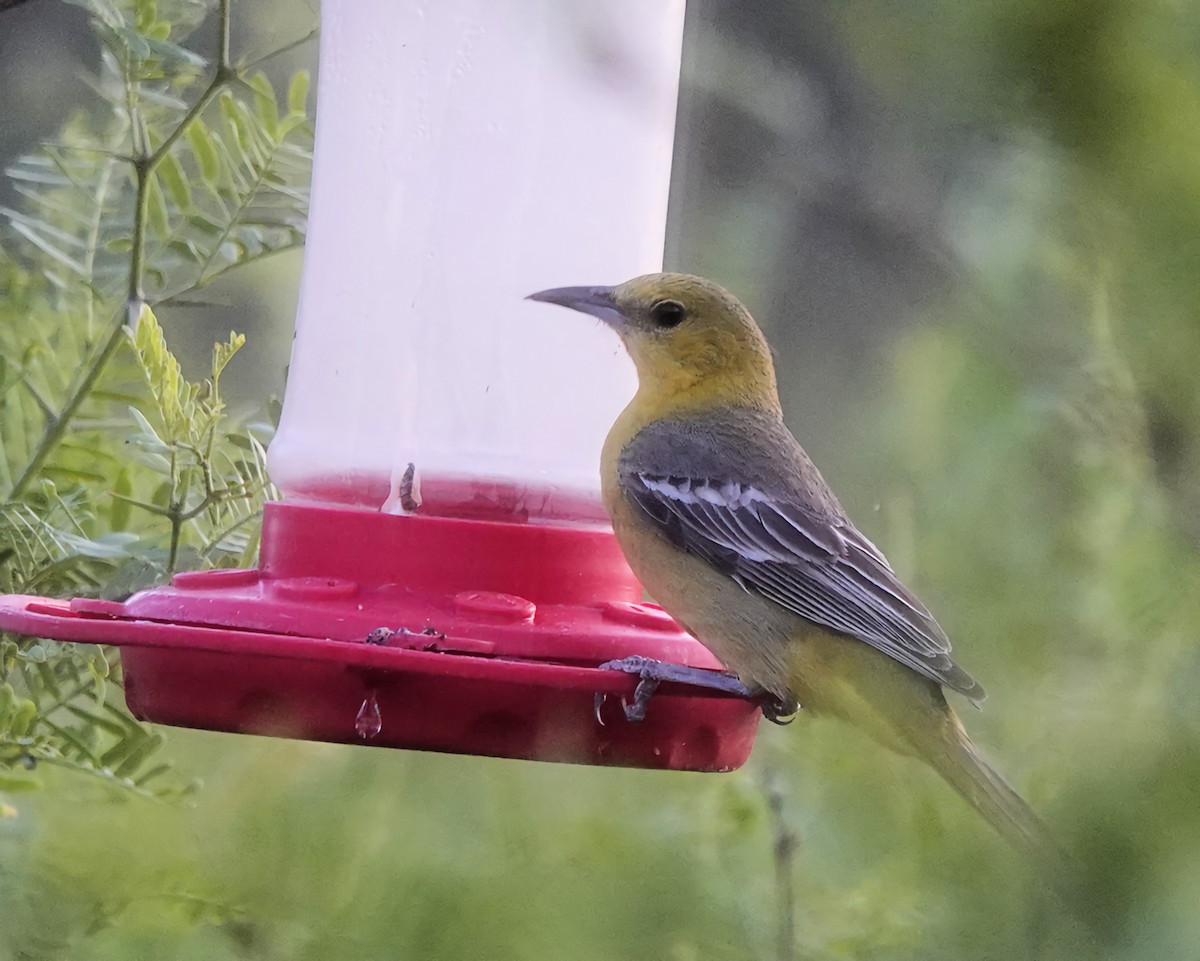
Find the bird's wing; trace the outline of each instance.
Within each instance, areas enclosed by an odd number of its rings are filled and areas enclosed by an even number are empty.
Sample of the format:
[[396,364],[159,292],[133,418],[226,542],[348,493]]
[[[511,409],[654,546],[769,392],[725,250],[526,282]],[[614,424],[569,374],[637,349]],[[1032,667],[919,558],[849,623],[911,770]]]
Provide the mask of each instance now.
[[756,593],[813,622],[861,640],[925,676],[979,701],[984,696],[982,688],[951,660],[949,639],[926,608],[902,585],[881,552],[846,519],[802,506],[799,500],[742,482],[650,472],[625,463],[619,471],[621,487],[628,499],[658,531],[679,548],[696,555],[733,578],[748,592]]

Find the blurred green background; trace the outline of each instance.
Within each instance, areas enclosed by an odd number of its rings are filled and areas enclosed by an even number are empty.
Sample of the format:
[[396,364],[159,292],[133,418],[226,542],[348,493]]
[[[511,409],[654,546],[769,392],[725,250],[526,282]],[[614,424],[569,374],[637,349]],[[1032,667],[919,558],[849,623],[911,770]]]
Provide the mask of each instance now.
[[[858,522],[939,616],[963,665],[990,690],[984,711],[963,710],[973,737],[1087,867],[1089,932],[1051,899],[1001,842],[933,775],[829,721],[764,729],[748,768],[726,777],[617,771],[414,754],[169,730],[165,751],[180,778],[205,782],[185,800],[146,801],[53,766],[40,768],[41,790],[0,795],[0,958],[345,959],[1196,958],[1200,949],[1200,413],[1200,10],[1188,4],[1107,0],[884,3],[690,0],[667,265],[713,276],[743,297],[774,343],[788,421]],[[75,110],[107,110],[85,81],[100,57],[83,8],[36,0],[0,14],[0,159],[7,162],[57,133]],[[239,407],[255,410],[282,384],[301,257],[291,251],[223,279],[202,307],[165,305],[157,312],[187,374],[202,374],[213,338],[235,326],[249,338],[223,383]],[[236,4],[234,47],[262,55],[310,32],[318,13],[305,1]],[[311,41],[264,65],[277,87],[316,58]],[[781,870],[793,883],[796,947],[782,945]],[[211,15],[188,44],[211,54]],[[21,206],[11,181],[0,181],[0,206]]]

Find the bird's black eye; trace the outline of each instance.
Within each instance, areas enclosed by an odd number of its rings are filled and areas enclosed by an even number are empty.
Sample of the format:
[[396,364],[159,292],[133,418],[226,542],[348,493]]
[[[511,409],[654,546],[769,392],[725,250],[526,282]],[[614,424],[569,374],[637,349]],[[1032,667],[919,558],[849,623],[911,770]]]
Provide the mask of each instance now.
[[678,326],[686,317],[686,311],[682,304],[673,300],[663,300],[656,303],[651,307],[650,316],[658,328],[668,329]]

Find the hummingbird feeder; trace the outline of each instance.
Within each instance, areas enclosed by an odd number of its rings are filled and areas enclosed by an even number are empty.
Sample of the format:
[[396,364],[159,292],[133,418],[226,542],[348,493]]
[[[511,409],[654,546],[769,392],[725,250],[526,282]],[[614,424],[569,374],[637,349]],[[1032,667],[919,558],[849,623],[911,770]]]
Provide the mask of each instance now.
[[609,331],[555,316],[522,299],[533,290],[598,278],[618,280],[661,268],[682,36],[683,0],[597,0],[591,3],[367,0],[323,0],[316,144],[310,220],[295,341],[280,429],[269,450],[269,470],[284,499],[266,505],[258,568],[185,573],[123,602],[0,597],[0,628],[48,638],[121,645],[129,708],[146,720],[207,729],[503,757],[702,771],[730,770],[746,761],[760,719],[757,706],[742,697],[665,683],[639,723],[627,721],[618,702],[632,696],[639,679],[600,665],[638,655],[718,672],[722,665],[643,595],[611,532],[598,494],[598,456],[604,433],[635,388],[633,367]]

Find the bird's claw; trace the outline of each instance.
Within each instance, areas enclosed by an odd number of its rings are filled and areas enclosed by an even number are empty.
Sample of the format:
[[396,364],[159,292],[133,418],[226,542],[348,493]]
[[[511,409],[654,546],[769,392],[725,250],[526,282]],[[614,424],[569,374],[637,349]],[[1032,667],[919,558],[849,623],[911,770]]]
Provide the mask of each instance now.
[[[632,703],[622,696],[621,701],[622,709],[627,721],[634,722],[639,722],[645,719],[647,713],[649,702],[659,685],[660,681],[652,677],[641,677],[635,689]],[[594,698],[594,713],[597,723],[601,726],[605,726],[602,711],[603,705],[607,702],[608,695],[602,692],[597,692]],[[620,669],[618,668],[606,668],[603,664],[600,669]]]
[[781,697],[766,691],[761,691],[756,698],[765,719],[774,724],[781,726],[787,726],[793,722],[801,707],[799,703],[793,699]]

